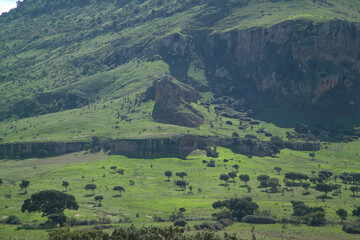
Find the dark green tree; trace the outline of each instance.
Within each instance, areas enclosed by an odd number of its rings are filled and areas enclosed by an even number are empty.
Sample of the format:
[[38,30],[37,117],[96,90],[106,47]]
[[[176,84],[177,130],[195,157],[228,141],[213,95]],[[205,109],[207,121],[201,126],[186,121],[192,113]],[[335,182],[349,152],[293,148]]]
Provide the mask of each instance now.
[[237,177],[237,173],[235,172],[231,172],[229,173],[228,174],[228,175],[231,179],[232,177],[233,182],[235,182],[235,178]]
[[2,185],[3,181],[4,180],[0,179],[0,187]]
[[225,181],[226,184],[224,185],[227,186],[228,184],[228,182],[230,178],[230,176],[226,174],[221,174],[219,178],[221,181]]
[[346,220],[348,213],[346,210],[341,208],[342,209],[338,209],[336,212],[336,214],[340,217],[341,221],[341,224],[343,224],[343,221]]
[[214,209],[218,208],[222,209],[223,208],[227,208],[230,212],[233,219],[233,220],[240,221],[244,216],[249,215],[253,215],[254,213],[259,207],[250,197],[245,197],[243,198],[232,198],[228,200],[220,201],[219,201],[215,204],[214,202],[213,207]]
[[172,177],[172,172],[170,171],[165,171],[164,174],[167,178],[168,176],[168,181],[170,181],[170,177]]
[[188,175],[187,174],[186,172],[178,172],[177,171],[176,176],[180,177],[183,181],[184,179],[184,177]]
[[76,201],[74,196],[66,194],[62,192],[53,190],[45,190],[34,194],[29,198],[25,200],[22,206],[21,211],[30,213],[37,212],[43,212],[42,217],[47,217],[54,222],[59,223],[62,228],[66,220],[66,216],[64,222],[64,218],[63,211],[66,209],[73,210],[77,210],[79,207]]
[[257,179],[261,184],[261,182],[265,182],[269,179],[271,178],[267,175],[259,175],[257,178]]
[[281,167],[274,167],[274,170],[277,171],[277,172],[279,176],[282,169]]
[[113,191],[118,191],[119,192],[119,196],[122,196],[122,192],[126,190],[121,186],[115,186],[113,189]]
[[64,186],[66,193],[67,191],[67,187],[68,189],[69,183],[67,181],[63,181],[62,186],[63,188]]
[[239,178],[243,183],[244,181],[244,183],[247,187],[247,183],[250,179],[249,175],[245,174],[241,174],[240,176],[239,174]]
[[185,181],[181,180],[176,180],[175,182],[174,180],[174,184],[179,187],[181,187],[181,188],[183,192],[186,188],[187,184]]
[[238,173],[239,166],[240,165],[236,164],[232,166]]
[[326,198],[328,193],[334,190],[334,185],[330,184],[322,183],[320,183],[316,185],[315,190],[322,192],[326,193],[325,194],[323,198],[323,200]]
[[102,205],[102,200],[105,198],[101,195],[96,195],[98,196],[95,196],[94,200],[99,202],[99,205],[97,206],[101,207]]
[[90,190],[94,193],[92,194],[95,195],[94,192],[97,187],[95,184],[88,184],[85,186],[85,190]]
[[309,194],[309,191],[308,190],[310,186],[310,183],[306,182],[304,183],[302,183],[302,187],[303,187],[305,191],[306,189],[306,193]]
[[22,181],[19,185],[21,189],[25,189],[25,193],[24,191],[25,195],[27,193],[27,189],[30,183],[30,181],[26,180],[22,180]]

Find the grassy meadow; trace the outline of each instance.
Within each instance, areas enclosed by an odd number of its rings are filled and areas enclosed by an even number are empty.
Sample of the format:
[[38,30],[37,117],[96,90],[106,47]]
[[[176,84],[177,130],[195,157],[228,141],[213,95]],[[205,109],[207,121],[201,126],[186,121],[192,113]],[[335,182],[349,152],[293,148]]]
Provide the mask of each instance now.
[[[330,170],[336,175],[345,172],[353,172],[360,168],[358,148],[360,142],[346,143],[333,143],[317,152],[314,161],[308,156],[309,152],[303,152],[284,150],[275,157],[254,158],[232,153],[230,149],[219,148],[220,157],[216,159],[216,168],[208,168],[201,160],[211,160],[202,151],[195,151],[185,159],[169,158],[153,158],[149,159],[129,158],[119,155],[109,156],[103,153],[93,154],[82,152],[50,158],[18,160],[0,160],[0,175],[4,182],[0,187],[0,215],[3,219],[10,215],[17,215],[23,223],[31,224],[28,230],[7,225],[0,225],[1,238],[7,239],[14,237],[29,239],[46,238],[48,229],[39,229],[38,224],[47,221],[38,214],[24,214],[20,211],[23,200],[38,191],[51,189],[63,191],[62,181],[69,181],[68,193],[75,196],[80,207],[78,211],[64,211],[69,218],[84,219],[92,219],[109,218],[113,225],[129,223],[119,223],[119,220],[130,220],[136,225],[149,225],[154,224],[171,225],[171,222],[158,223],[153,220],[158,217],[167,220],[173,212],[177,212],[180,207],[186,208],[185,216],[192,231],[194,231],[194,225],[207,221],[212,221],[211,214],[219,211],[212,208],[213,202],[234,197],[250,196],[260,207],[260,211],[267,210],[277,219],[288,218],[292,215],[291,200],[300,200],[311,206],[323,206],[326,211],[327,225],[322,227],[296,226],[290,224],[256,225],[255,230],[258,239],[356,239],[356,237],[342,232],[339,218],[335,213],[338,208],[345,208],[349,213],[348,221],[356,219],[351,216],[351,211],[358,203],[358,199],[352,197],[352,193],[343,186],[341,196],[328,195],[332,198],[323,201],[315,198],[323,194],[310,188],[310,195],[304,195],[305,189],[296,186],[294,192],[274,193],[268,194],[258,187],[257,176],[263,174],[278,178],[282,181],[286,172],[292,171],[312,175],[311,171]],[[243,183],[237,178],[226,187],[219,179],[219,174],[232,172],[234,163],[240,166],[238,174],[248,174],[250,178],[251,193],[248,192]],[[225,230],[235,232],[247,239],[251,239],[251,224],[236,223]],[[184,171],[189,175],[185,178],[189,184],[185,192],[174,186],[173,180],[180,179],[174,173]],[[102,207],[95,207],[96,203],[91,191],[84,189],[85,184],[96,183],[95,195],[104,195]],[[23,179],[29,180],[30,184],[27,195],[19,187],[19,182]],[[121,197],[111,189],[115,186],[123,186],[126,190]],[[167,170],[172,171],[173,176],[168,182],[163,173]],[[124,169],[124,176],[109,168],[116,165],[118,169]],[[283,168],[279,176],[272,168],[276,166]],[[224,163],[223,159],[230,159]],[[188,189],[192,185],[192,192]],[[134,181],[134,186],[129,182]],[[341,184],[339,179],[336,183]]]

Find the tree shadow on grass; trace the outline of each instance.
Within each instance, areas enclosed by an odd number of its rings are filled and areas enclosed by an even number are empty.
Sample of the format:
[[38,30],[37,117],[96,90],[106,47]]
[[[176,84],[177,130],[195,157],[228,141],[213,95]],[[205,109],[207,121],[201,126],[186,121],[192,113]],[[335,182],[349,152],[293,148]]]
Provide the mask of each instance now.
[[122,197],[122,195],[114,195],[111,197],[117,198]]
[[84,197],[93,197],[95,195],[91,194],[86,194],[88,195],[84,195]]
[[28,193],[22,192],[20,193],[17,194],[19,195],[26,195]]

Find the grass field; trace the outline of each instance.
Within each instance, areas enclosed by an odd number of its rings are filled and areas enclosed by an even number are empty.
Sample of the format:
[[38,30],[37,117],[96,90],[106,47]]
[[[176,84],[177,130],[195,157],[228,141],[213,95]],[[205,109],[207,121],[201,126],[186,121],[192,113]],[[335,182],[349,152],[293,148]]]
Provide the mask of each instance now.
[[[300,200],[311,206],[321,206],[325,208],[328,224],[323,227],[314,228],[306,226],[293,226],[289,224],[284,228],[280,223],[274,226],[256,225],[256,232],[261,239],[357,239],[342,232],[339,219],[335,212],[338,208],[344,208],[350,212],[358,202],[349,190],[342,189],[342,196],[332,196],[324,202],[315,197],[323,195],[310,188],[310,195],[303,195],[304,190],[299,186],[293,193],[285,191],[284,196],[280,193],[267,194],[257,187],[256,175],[265,174],[282,179],[285,172],[291,171],[304,173],[311,176],[311,171],[330,170],[335,174],[339,174],[343,172],[353,172],[360,168],[358,153],[359,142],[345,144],[335,143],[317,152],[314,160],[309,159],[308,152],[284,150],[277,156],[272,158],[249,158],[243,155],[233,154],[229,149],[219,148],[220,156],[216,161],[216,168],[208,168],[202,163],[203,159],[210,159],[200,152],[190,155],[184,160],[173,158],[143,159],[129,158],[122,156],[108,156],[102,153],[92,154],[81,152],[52,158],[17,160],[0,160],[0,175],[4,182],[0,187],[0,214],[1,218],[11,215],[17,215],[22,222],[36,225],[45,221],[40,214],[22,214],[20,210],[24,199],[37,191],[51,189],[65,191],[61,186],[63,180],[70,182],[68,193],[75,196],[80,206],[79,211],[67,211],[65,215],[79,219],[98,219],[102,217],[110,218],[115,225],[121,219],[130,219],[136,225],[161,224],[153,222],[155,216],[167,219],[171,214],[181,207],[186,207],[185,217],[194,220],[188,222],[191,227],[204,221],[211,221],[211,214],[217,211],[211,207],[214,201],[232,197],[251,196],[259,205],[261,210],[267,210],[278,219],[290,217],[292,213],[291,200]],[[233,171],[233,164],[240,164],[239,174],[249,174],[252,190],[249,194],[241,181],[237,178],[234,183],[229,181],[229,187],[224,187],[219,178],[220,174]],[[14,227],[4,225],[0,225],[0,230],[4,239],[15,236],[29,238],[47,235],[46,230],[18,230]],[[194,189],[191,193],[188,188],[184,191],[174,186],[172,180],[177,178],[175,173],[181,171],[188,172],[185,178]],[[95,202],[91,192],[84,189],[85,184],[92,183],[93,178],[97,188],[94,195],[104,195],[103,206],[100,208],[94,207]],[[250,225],[244,224],[236,224],[226,229],[238,233],[246,239],[251,238]],[[23,178],[31,182],[26,196],[18,185]],[[118,198],[112,188],[117,185],[123,186],[126,191]],[[126,173],[122,176],[109,168],[116,165],[120,169],[124,169]],[[164,175],[165,170],[173,171],[173,176],[169,183]],[[275,165],[283,168],[280,176],[272,169]],[[231,160],[227,163],[223,162],[224,157]],[[355,220],[350,213],[348,220]],[[130,180],[134,181],[136,185],[130,185]]]

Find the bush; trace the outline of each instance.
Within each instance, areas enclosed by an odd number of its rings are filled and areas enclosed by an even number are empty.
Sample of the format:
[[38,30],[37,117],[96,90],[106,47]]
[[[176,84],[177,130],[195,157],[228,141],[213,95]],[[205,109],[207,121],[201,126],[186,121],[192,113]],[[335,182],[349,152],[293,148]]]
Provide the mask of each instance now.
[[185,227],[187,223],[184,219],[179,219],[174,222],[174,226]]
[[325,214],[325,213],[321,211],[319,211],[312,213],[308,214],[304,217],[306,224],[310,225],[311,226],[320,226],[324,225],[326,221]]
[[360,224],[358,223],[347,223],[345,224],[344,224],[342,229],[343,229],[344,232],[351,234],[360,234]]
[[11,215],[5,219],[5,223],[11,225],[20,225],[21,223],[21,222],[17,216]]
[[210,161],[207,165],[207,167],[215,167],[215,161],[214,160],[210,160]]
[[274,224],[278,222],[273,218],[268,216],[258,216],[248,215],[244,217],[243,217],[241,221],[246,223],[261,224]]

